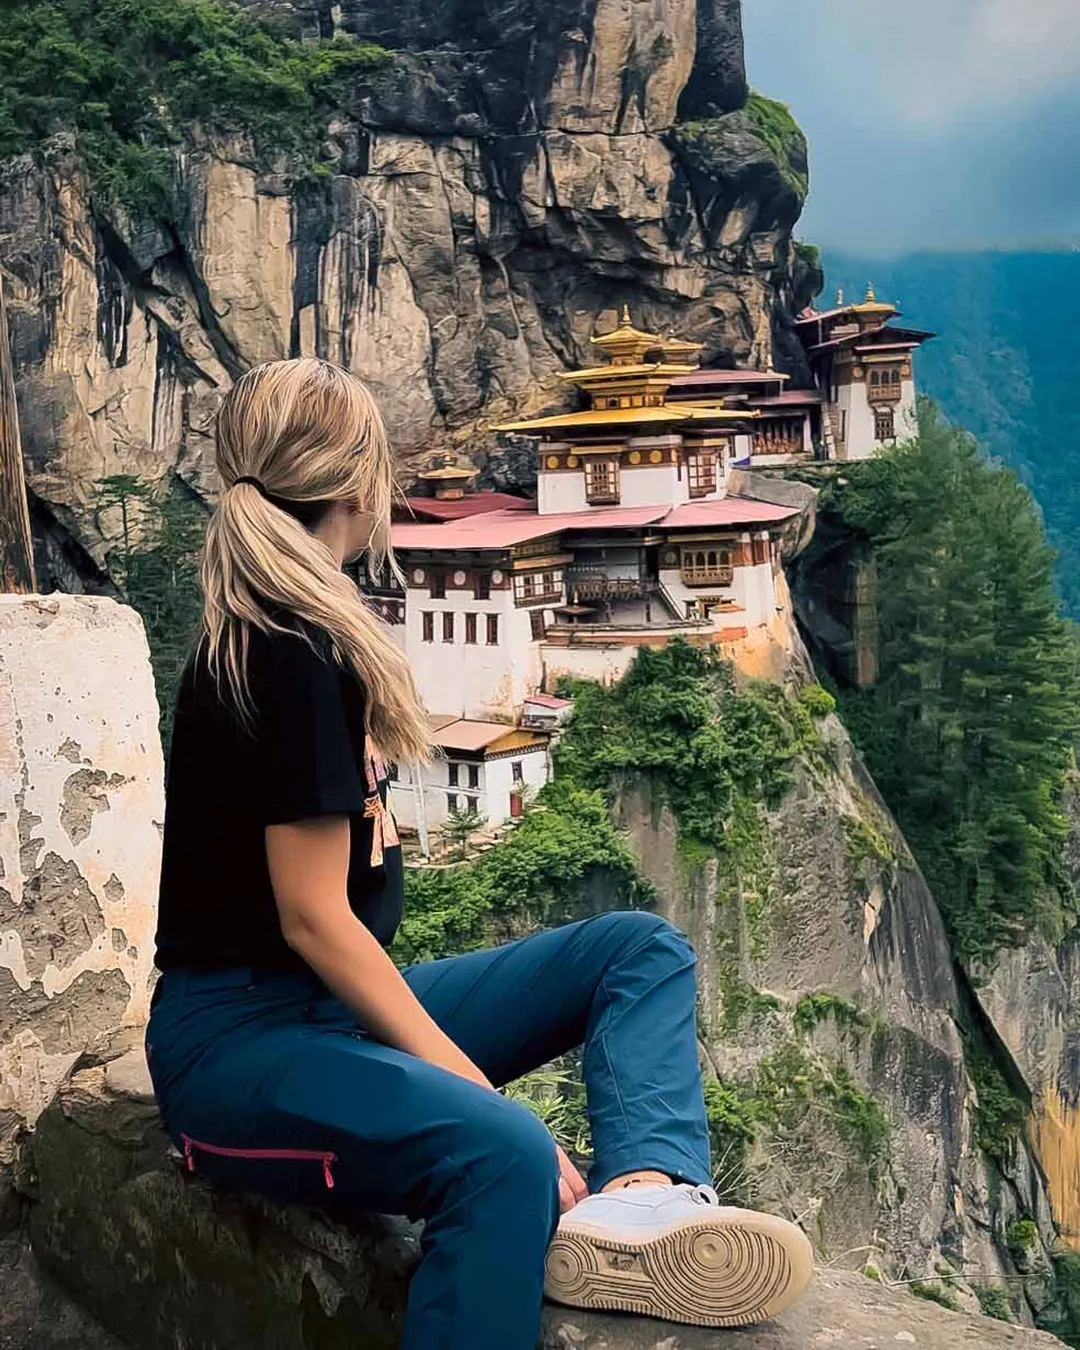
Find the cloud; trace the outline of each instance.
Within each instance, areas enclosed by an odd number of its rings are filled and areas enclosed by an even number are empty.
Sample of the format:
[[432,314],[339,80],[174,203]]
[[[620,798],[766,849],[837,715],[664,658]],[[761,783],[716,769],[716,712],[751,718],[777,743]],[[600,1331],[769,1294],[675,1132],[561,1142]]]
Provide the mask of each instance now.
[[995,114],[1001,107],[1043,98],[1050,88],[1080,80],[1080,2],[1074,0],[885,0],[743,0],[748,32],[791,46],[812,62],[819,75],[827,74],[835,102],[850,94],[860,102],[868,97],[907,126],[927,132],[949,125],[956,117]]

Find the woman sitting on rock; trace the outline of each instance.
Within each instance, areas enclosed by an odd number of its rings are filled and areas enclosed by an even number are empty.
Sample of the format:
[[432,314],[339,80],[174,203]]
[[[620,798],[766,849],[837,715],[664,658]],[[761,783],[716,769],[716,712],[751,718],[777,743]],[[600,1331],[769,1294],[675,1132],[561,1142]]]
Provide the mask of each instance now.
[[[799,1229],[775,1217],[720,1206],[713,1191],[696,1041],[694,955],[684,935],[647,912],[612,912],[488,950],[398,969],[387,953],[402,913],[403,863],[390,805],[385,761],[420,762],[430,755],[429,728],[408,664],[341,567],[361,557],[378,569],[387,556],[393,471],[383,425],[367,390],[343,369],[309,359],[266,364],[243,376],[223,401],[216,428],[222,496],[208,529],[203,565],[204,631],[181,681],[169,763],[155,991],[146,1050],[167,1129],[193,1170],[227,1187],[323,1208],[340,1217],[383,1211],[424,1220],[422,1259],[410,1287],[402,1344],[408,1350],[534,1350],[545,1282],[550,1296],[569,1305],[627,1310],[701,1325],[730,1326],[769,1318],[800,1292],[810,1273],[810,1247]],[[595,1155],[587,1183],[533,1113],[499,1093],[500,1086],[581,1045]]]

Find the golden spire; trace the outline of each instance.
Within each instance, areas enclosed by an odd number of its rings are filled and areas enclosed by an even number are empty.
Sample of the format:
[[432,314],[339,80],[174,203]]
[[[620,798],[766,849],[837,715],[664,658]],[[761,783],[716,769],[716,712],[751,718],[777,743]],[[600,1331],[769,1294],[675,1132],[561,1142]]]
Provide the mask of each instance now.
[[844,293],[842,287],[838,287],[836,294],[836,307],[841,308],[844,304]]
[[872,303],[876,301],[876,296],[874,287],[872,282],[868,282],[866,291],[865,302],[869,302]]
[[632,323],[628,304],[624,303],[622,307],[620,323],[620,326],[625,327],[630,327]]

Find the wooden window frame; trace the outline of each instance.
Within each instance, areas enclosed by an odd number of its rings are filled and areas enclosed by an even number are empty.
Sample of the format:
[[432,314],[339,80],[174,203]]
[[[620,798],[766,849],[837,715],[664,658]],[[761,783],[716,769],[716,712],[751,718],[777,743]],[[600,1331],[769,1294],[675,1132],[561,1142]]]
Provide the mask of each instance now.
[[460,766],[458,763],[450,761],[447,766],[448,774],[448,785],[454,787],[460,787],[459,776]]
[[689,496],[692,499],[709,496],[715,493],[718,485],[717,460],[716,450],[703,448],[686,454],[687,479]]
[[476,764],[468,764],[467,767],[468,788],[474,790],[478,791],[480,786],[479,779],[479,766]]
[[474,589],[475,600],[482,601],[490,599],[491,589],[491,581],[490,574],[486,572],[479,572],[475,574]]
[[465,634],[464,641],[466,645],[476,645],[477,641],[477,614],[468,610],[465,614]]
[[896,439],[895,413],[891,406],[874,407],[874,432],[875,442],[882,444]]
[[444,572],[439,569],[432,569],[430,573],[430,597],[433,599],[444,599],[446,594],[446,577]]
[[588,505],[611,505],[618,504],[620,500],[619,460],[615,458],[586,458],[584,468],[585,494]]
[[421,615],[422,623],[422,641],[425,643],[434,643],[434,620],[435,616],[433,611],[422,611]]
[[455,611],[444,611],[442,617],[442,642],[448,645],[453,644],[455,640]]
[[538,608],[530,610],[531,638],[535,641],[541,641],[545,639],[546,635],[546,625],[543,609]]
[[488,614],[486,617],[486,645],[491,646],[499,646],[499,616],[496,614]]

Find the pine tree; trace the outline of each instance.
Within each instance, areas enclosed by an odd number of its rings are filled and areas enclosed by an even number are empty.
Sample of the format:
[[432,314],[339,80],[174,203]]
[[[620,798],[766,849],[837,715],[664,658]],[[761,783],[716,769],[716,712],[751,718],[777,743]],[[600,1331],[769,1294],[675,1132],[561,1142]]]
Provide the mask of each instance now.
[[1077,641],[1071,627],[1059,617],[1052,577],[1052,560],[1035,503],[1011,471],[983,459],[972,437],[943,423],[931,405],[922,408],[919,439],[849,469],[838,499],[847,523],[870,536],[877,560],[881,671],[875,688],[842,693],[842,709],[933,887],[963,957],[989,956],[1001,947],[1022,941],[1036,921],[1057,932],[1072,921],[1073,901],[1059,864],[1065,827],[1060,801],[1078,727]]

